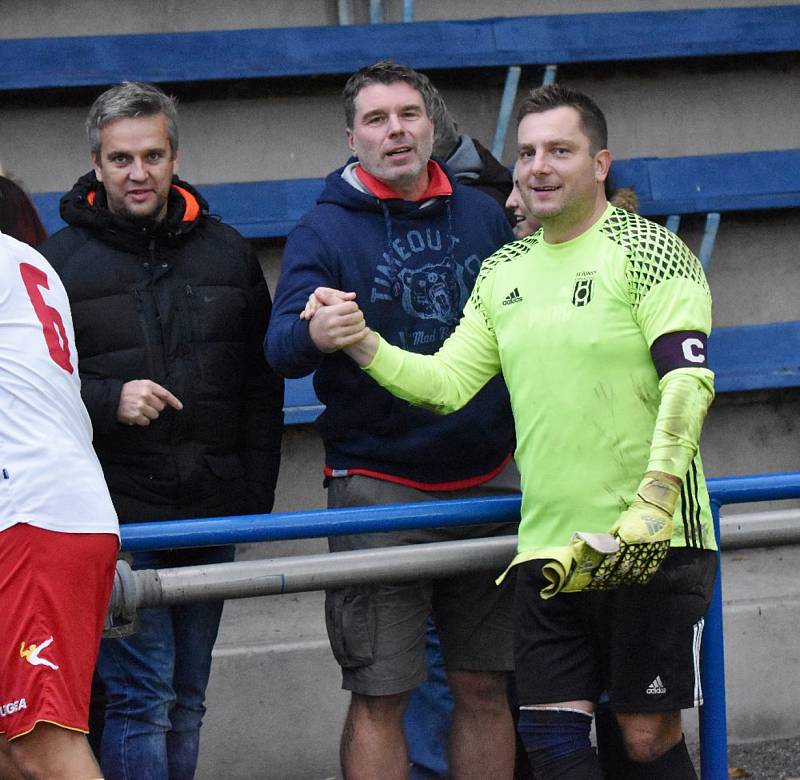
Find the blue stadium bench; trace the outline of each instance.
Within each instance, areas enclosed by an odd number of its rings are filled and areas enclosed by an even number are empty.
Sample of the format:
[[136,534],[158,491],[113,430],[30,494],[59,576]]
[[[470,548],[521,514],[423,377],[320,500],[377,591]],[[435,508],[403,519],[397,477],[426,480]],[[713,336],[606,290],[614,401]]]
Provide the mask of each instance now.
[[284,419],[286,425],[293,425],[312,423],[325,408],[317,398],[313,386],[313,374],[297,379],[286,379],[285,384]]
[[753,54],[797,51],[800,46],[800,7],[792,5],[762,7],[551,15],[459,21],[437,21],[402,24],[359,25],[57,38],[9,39],[0,41],[0,91],[97,86],[128,80],[171,83],[350,73],[380,57],[392,57],[420,69],[451,69]]
[[[641,213],[646,216],[784,208],[800,206],[800,149],[793,150],[664,158],[639,158],[613,162],[612,175],[614,186],[634,186],[639,197]],[[249,238],[284,238],[300,216],[312,207],[323,186],[323,179],[297,179],[291,180],[199,185],[199,189],[209,202],[212,211]],[[58,214],[58,202],[62,193],[38,193],[33,198],[49,233],[64,226]]]
[[708,351],[710,367],[715,371],[715,386],[718,393],[800,387],[800,320],[774,323],[720,328],[713,332],[709,341]]

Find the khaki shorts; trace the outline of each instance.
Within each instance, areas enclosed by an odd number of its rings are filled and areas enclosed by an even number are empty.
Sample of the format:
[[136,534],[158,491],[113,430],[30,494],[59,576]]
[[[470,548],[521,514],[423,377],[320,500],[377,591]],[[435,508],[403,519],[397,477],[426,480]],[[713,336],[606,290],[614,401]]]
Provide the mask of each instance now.
[[[439,634],[446,668],[452,671],[510,671],[513,667],[513,638],[511,614],[513,595],[513,581],[498,587],[493,582],[499,572],[487,571],[445,579],[396,584],[371,584],[333,590],[326,592],[326,622],[332,650],[342,669],[344,689],[367,695],[391,695],[411,690],[426,679],[425,631],[428,616],[432,614]],[[478,497],[519,492],[518,472],[512,463],[494,479],[478,487],[455,493],[426,492],[359,475],[329,479],[328,508]],[[505,523],[448,528],[422,529],[331,537],[328,544],[332,552],[517,534],[517,523]]]

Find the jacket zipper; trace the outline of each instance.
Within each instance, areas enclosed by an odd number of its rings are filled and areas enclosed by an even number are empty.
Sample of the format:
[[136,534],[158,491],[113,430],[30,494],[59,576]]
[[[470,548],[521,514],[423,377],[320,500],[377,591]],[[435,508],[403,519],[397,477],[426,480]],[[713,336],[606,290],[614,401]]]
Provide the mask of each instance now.
[[144,312],[145,306],[142,295],[141,290],[134,288],[134,294],[137,310],[144,339],[144,345],[146,361],[151,380],[155,381],[156,374],[155,361],[148,325],[147,318]]

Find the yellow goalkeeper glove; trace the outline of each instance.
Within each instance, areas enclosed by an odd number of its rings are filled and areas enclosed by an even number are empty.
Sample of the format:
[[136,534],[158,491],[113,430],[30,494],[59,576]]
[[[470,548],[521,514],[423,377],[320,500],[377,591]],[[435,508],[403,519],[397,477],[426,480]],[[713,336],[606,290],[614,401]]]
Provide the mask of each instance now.
[[542,567],[542,572],[549,584],[539,592],[542,599],[547,599],[561,592],[575,592],[583,590],[590,584],[595,573],[602,563],[605,557],[618,551],[619,545],[616,539],[609,533],[588,533],[578,532],[573,535],[569,547],[565,548],[560,556],[549,561]]
[[543,573],[550,583],[540,594],[544,599],[561,592],[574,592],[593,589],[611,589],[630,584],[644,584],[651,579],[667,555],[672,535],[672,519],[680,492],[680,486],[657,472],[647,472],[639,486],[634,500],[608,532],[599,534],[578,532],[573,535],[568,555],[561,561],[553,561],[543,566]]
[[680,493],[680,486],[659,472],[647,472],[639,486],[634,501],[609,531],[619,542],[619,551],[606,556],[592,577],[587,589],[611,589],[630,584],[645,584],[651,579],[667,555],[672,537],[674,512]]

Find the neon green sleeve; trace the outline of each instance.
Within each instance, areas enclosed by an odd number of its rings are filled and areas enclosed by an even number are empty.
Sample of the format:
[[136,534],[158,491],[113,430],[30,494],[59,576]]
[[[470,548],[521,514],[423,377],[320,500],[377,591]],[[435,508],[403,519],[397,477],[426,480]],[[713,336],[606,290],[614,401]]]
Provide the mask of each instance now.
[[[708,335],[711,330],[711,296],[701,262],[677,236],[663,228],[647,224],[652,233],[646,241],[635,235],[625,272],[629,296],[635,318],[648,345],[652,345],[663,334],[682,331],[698,331]],[[713,373],[708,369],[687,367],[668,371],[658,383],[661,396],[653,434],[647,470],[664,472],[683,479],[698,449],[702,425],[708,408],[714,396]]]
[[683,479],[698,449],[702,427],[708,408],[714,397],[713,372],[704,368],[680,368],[666,373],[659,383],[661,398],[655,425],[647,470],[664,472]]
[[442,414],[448,414],[461,408],[501,369],[496,341],[484,318],[477,313],[470,299],[466,306],[462,320],[435,355],[419,355],[391,345],[379,337],[378,349],[372,361],[364,370],[380,384],[398,397]]

